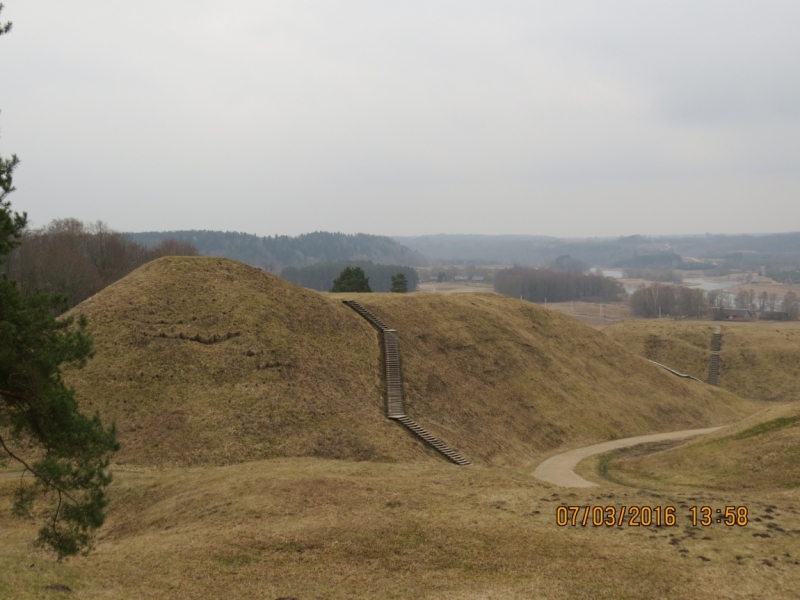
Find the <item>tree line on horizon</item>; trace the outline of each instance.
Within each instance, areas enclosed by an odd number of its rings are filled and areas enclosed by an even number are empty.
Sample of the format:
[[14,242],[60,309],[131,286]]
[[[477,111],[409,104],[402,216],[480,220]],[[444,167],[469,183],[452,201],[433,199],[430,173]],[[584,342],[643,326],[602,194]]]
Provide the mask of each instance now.
[[78,304],[148,262],[164,256],[198,256],[198,250],[187,240],[164,239],[156,246],[149,248],[135,242],[128,235],[111,229],[101,221],[87,224],[77,219],[56,219],[41,229],[28,229],[22,232],[19,245],[13,249],[0,268],[0,272],[15,282],[23,296],[30,297],[39,292],[63,295],[66,300],[63,305],[63,311]]
[[[610,267],[654,270],[709,271],[716,275],[724,275],[734,270],[756,270],[762,268],[777,275],[770,277],[783,280],[800,273],[800,232],[789,233],[757,235],[686,235],[655,237],[635,235],[613,239],[589,238],[579,240],[527,235],[470,235],[448,234],[394,237],[397,241],[424,254],[432,261],[441,261],[456,265],[468,260],[477,264],[511,264],[546,267],[563,254],[597,267]],[[691,261],[682,257],[695,257]]]
[[726,318],[726,309],[744,309],[760,313],[760,317],[781,320],[797,320],[800,316],[800,299],[795,291],[788,290],[780,300],[777,294],[764,291],[758,295],[753,289],[741,290],[736,294],[728,294],[721,290],[713,290],[706,292],[700,289],[676,285],[668,285],[656,283],[650,285],[642,285],[630,295],[629,304],[634,314],[648,318],[661,316],[690,317],[698,318],[711,316],[718,319]]
[[626,297],[624,286],[613,278],[603,276],[599,274],[570,271],[560,271],[516,266],[511,268],[498,270],[495,276],[494,289],[501,294],[534,302],[561,302],[574,300],[612,302],[621,300]]
[[427,258],[388,237],[368,234],[347,234],[318,231],[297,236],[276,235],[272,236],[259,236],[240,232],[195,230],[173,231],[134,233],[130,234],[132,240],[145,246],[153,246],[168,238],[187,241],[193,244],[201,254],[230,258],[279,274],[284,269],[292,267],[300,268],[322,263],[350,261],[371,261],[375,263],[417,266],[427,265]]

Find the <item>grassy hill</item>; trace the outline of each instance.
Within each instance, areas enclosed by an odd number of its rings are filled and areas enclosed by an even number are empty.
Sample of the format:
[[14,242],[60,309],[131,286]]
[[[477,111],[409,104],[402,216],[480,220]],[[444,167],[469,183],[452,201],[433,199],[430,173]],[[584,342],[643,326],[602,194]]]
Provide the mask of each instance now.
[[67,381],[75,387],[87,410],[99,410],[104,418],[117,422],[122,449],[118,456],[119,462],[167,465],[219,464],[282,456],[314,456],[349,459],[405,459],[420,454],[415,442],[383,417],[376,333],[350,309],[256,269],[225,258],[166,258],[147,264],[72,310],[86,314],[96,341],[96,356],[83,370],[66,373]]
[[725,392],[676,377],[631,354],[599,332],[571,318],[530,303],[492,294],[419,294],[409,295],[340,295],[356,299],[399,332],[407,410],[471,458],[503,464],[511,456],[528,457],[557,448],[656,431],[668,431],[734,420],[753,409],[750,404]]
[[800,401],[771,407],[736,424],[673,449],[637,457],[636,451],[624,452],[606,461],[604,467],[608,476],[627,485],[654,488],[673,487],[706,488],[743,491],[750,490],[783,490],[800,488]]
[[[306,291],[267,273],[230,260],[201,257],[171,257],[149,263],[72,310],[88,316],[98,353],[85,369],[65,374],[87,410],[99,410],[104,419],[116,421],[122,446],[118,462],[157,465],[225,464],[265,458],[304,456],[358,460],[389,460],[433,459],[433,455],[397,424],[385,419],[377,333],[340,301],[344,296]],[[754,405],[729,393],[675,377],[633,355],[601,333],[567,317],[518,300],[493,295],[371,294],[357,298],[399,331],[409,414],[472,460],[497,464],[524,464],[553,449],[617,437],[731,422],[755,410]]]
[[[720,358],[721,364],[718,385],[742,397],[765,401],[800,401],[800,322],[775,323],[743,322],[721,324],[723,337]],[[636,320],[614,325],[605,329],[604,333],[636,354],[664,364],[705,381],[708,377],[711,341],[717,322],[678,322],[666,320]]]

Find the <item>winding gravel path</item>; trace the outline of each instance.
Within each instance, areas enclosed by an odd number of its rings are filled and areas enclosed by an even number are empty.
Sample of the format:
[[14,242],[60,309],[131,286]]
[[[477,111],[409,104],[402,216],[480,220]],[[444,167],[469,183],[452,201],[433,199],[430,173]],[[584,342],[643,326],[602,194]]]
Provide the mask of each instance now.
[[[581,461],[587,457],[621,448],[628,447],[644,443],[671,440],[683,439],[713,432],[722,427],[713,427],[711,428],[687,430],[640,436],[608,441],[568,451],[551,457],[539,464],[532,474],[537,479],[563,487],[574,487],[581,488],[599,486],[596,483],[586,480],[575,473],[573,469]],[[0,472],[0,478],[20,477],[20,472]]]
[[538,479],[563,487],[593,487],[599,485],[581,477],[574,472],[574,467],[582,460],[590,456],[643,443],[682,439],[713,432],[721,428],[719,427],[689,430],[640,436],[608,441],[568,451],[551,457],[539,464],[532,475]]

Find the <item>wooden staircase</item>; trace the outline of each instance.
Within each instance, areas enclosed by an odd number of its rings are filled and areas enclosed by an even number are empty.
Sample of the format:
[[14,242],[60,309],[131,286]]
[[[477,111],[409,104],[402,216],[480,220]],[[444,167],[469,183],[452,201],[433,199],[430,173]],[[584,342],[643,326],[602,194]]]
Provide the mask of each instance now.
[[359,314],[378,330],[380,335],[384,372],[386,384],[387,410],[387,417],[400,423],[426,443],[457,465],[470,465],[470,462],[430,433],[406,415],[404,405],[402,391],[402,379],[398,338],[396,330],[390,328],[371,312],[354,301],[343,301],[343,303]]
[[382,332],[382,346],[387,399],[387,418],[398,419],[406,416],[405,413],[402,392],[402,383],[400,366],[399,347],[396,330],[387,329]]
[[720,328],[715,332],[712,338],[711,355],[711,360],[709,370],[708,382],[710,385],[717,386],[717,380],[719,372],[720,362],[720,355],[722,336]]
[[396,417],[394,419],[406,426],[410,430],[427,443],[456,464],[464,466],[471,464],[468,460],[463,457],[458,453],[433,436],[406,415]]

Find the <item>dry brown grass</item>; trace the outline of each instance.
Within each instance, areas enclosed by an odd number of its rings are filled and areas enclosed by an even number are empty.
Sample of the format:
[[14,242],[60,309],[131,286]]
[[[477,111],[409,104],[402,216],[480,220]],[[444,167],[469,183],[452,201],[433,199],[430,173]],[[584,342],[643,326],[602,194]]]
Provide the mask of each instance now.
[[[202,258],[158,260],[77,308],[89,316],[99,353],[86,370],[68,374],[86,405],[117,421],[123,445],[122,463],[160,466],[118,472],[110,493],[109,517],[92,555],[59,563],[30,547],[36,527],[8,514],[15,481],[0,477],[0,598],[53,598],[45,586],[64,583],[85,599],[279,598],[658,598],[783,597],[800,583],[798,556],[798,491],[717,493],[669,491],[655,494],[612,484],[597,490],[563,490],[534,480],[522,466],[558,449],[629,435],[730,422],[753,412],[757,406],[722,390],[678,379],[626,351],[603,334],[554,311],[495,295],[360,295],[358,300],[399,331],[409,414],[479,464],[463,469],[438,460],[384,416],[376,333],[335,295],[317,295],[230,260]],[[558,528],[554,517],[558,504],[662,505],[750,503],[754,510],[779,512],[780,533],[756,522],[744,529],[705,531],[687,527],[684,514],[680,528]],[[196,334],[226,338],[212,345],[186,339]],[[349,459],[279,458],[295,454]]]
[[670,431],[735,421],[755,407],[723,391],[678,378],[630,354],[601,333],[566,316],[523,301],[487,294],[413,294],[368,294],[356,298],[400,334],[400,346],[408,413],[469,458],[492,464],[525,464],[552,450],[647,432]]
[[800,323],[796,322],[694,322],[662,320],[635,320],[609,327],[603,332],[632,352],[697,377],[704,381],[708,378],[711,340],[715,327],[721,326],[723,335],[718,385],[742,397],[764,401],[800,401]]
[[482,283],[478,282],[474,283],[436,282],[438,283],[428,282],[418,284],[418,292],[429,293],[493,293],[493,285],[489,283]]
[[619,452],[601,459],[598,464],[614,481],[652,489],[666,489],[687,488],[738,491],[797,490],[800,486],[800,402],[774,406],[738,423],[674,448],[656,452],[644,452],[634,449]]
[[[99,410],[104,420],[116,422],[122,447],[117,459],[121,463],[164,465],[222,464],[247,460],[300,455],[361,460],[402,460],[426,456],[419,444],[383,416],[376,332],[351,310],[312,291],[299,288],[258,269],[225,258],[172,258],[157,259],[72,310],[87,315],[96,343],[96,356],[85,369],[65,374],[86,411]],[[217,343],[203,343],[217,335]]]
[[[99,410],[105,421],[116,421],[122,446],[118,463],[169,466],[219,464],[291,456],[391,461],[440,460],[395,423],[385,419],[377,333],[361,318],[341,303],[341,296],[304,290],[257,269],[224,258],[175,258],[153,261],[74,309],[87,315],[97,343],[97,355],[84,370],[66,373],[87,411]],[[358,298],[399,329],[409,414],[472,460],[495,464],[528,464],[546,451],[623,436],[728,423],[754,411],[755,406],[723,391],[680,380],[635,357],[599,333],[567,317],[526,302],[490,294],[368,294]]]
[[[119,475],[113,487],[111,515],[94,554],[60,565],[26,545],[33,536],[31,527],[8,519],[8,495],[13,484],[0,480],[0,597],[23,600],[54,597],[44,586],[62,582],[84,599],[300,598],[496,599],[523,598],[680,598],[685,599],[790,597],[800,582],[798,536],[790,531],[800,529],[797,492],[762,496],[697,492],[645,493],[619,486],[570,492],[539,483],[524,472],[481,466],[461,468],[441,463],[386,464],[308,459],[280,459],[222,467],[174,469]],[[555,525],[555,508],[562,503],[578,505],[677,505],[680,528],[560,528]],[[689,527],[683,506],[740,504],[749,504],[752,515],[768,514],[774,518],[735,529]],[[779,524],[781,532],[767,527],[768,523]]]

